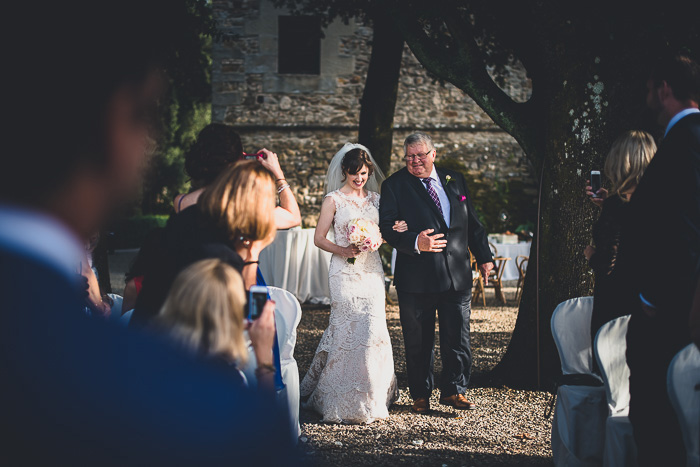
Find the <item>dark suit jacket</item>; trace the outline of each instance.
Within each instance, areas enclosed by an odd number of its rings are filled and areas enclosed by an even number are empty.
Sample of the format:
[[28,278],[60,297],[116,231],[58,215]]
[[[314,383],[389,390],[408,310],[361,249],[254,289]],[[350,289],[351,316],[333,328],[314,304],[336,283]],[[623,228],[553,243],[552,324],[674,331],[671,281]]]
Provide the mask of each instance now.
[[[655,156],[647,168],[629,204],[629,215],[623,226],[618,266],[622,267],[636,296],[640,293],[659,309],[658,318],[649,326],[660,337],[667,336],[676,343],[672,346],[679,349],[689,342],[688,321],[693,292],[697,281],[696,270],[700,255],[700,114],[692,114],[683,118],[674,125],[662,142]],[[635,314],[643,313],[632,304],[634,322],[638,318]]]
[[[472,288],[469,248],[475,256],[480,265],[492,261],[492,255],[488,243],[486,231],[476,216],[463,175],[454,171],[435,168],[450,202],[451,221],[449,230],[442,215],[420,180],[403,168],[385,180],[382,186],[380,209],[380,227],[384,239],[397,250],[394,281],[397,289],[404,292],[429,293],[447,291],[452,284],[455,290],[464,291]],[[419,233],[426,229],[434,229],[434,233],[444,233],[448,246],[440,253],[415,252],[415,242]],[[395,220],[405,220],[409,230],[400,234],[392,229]],[[446,175],[452,178],[447,184]]]
[[63,275],[42,263],[0,248],[0,398],[4,406],[0,422],[0,465],[279,465],[298,464],[291,445],[287,419],[269,400],[241,388],[233,373],[190,358],[147,336],[85,316],[81,311],[80,291]]

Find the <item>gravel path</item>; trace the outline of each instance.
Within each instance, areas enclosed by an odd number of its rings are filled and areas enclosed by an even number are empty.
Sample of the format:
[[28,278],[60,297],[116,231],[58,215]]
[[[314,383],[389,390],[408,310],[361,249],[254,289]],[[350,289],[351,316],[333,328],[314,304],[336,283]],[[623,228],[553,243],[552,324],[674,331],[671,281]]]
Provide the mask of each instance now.
[[[430,400],[433,411],[430,415],[415,415],[410,410],[412,402],[408,393],[403,343],[397,305],[387,305],[387,321],[394,351],[395,367],[400,389],[400,399],[390,408],[390,418],[367,425],[340,425],[323,423],[319,414],[309,410],[301,409],[302,439],[301,447],[310,462],[321,466],[388,465],[463,466],[552,465],[550,441],[551,420],[544,420],[542,415],[548,396],[546,392],[512,390],[504,387],[489,387],[485,373],[496,365],[504,353],[514,326],[518,309],[513,306],[498,306],[493,299],[493,291],[487,292],[487,307],[473,307],[471,319],[471,333],[474,364],[472,380],[474,388],[468,390],[468,398],[477,404],[477,410],[465,412],[438,405],[439,391],[435,390]],[[327,325],[330,312],[329,307],[305,306],[299,329],[295,354],[302,378],[310,365],[317,345]],[[436,344],[436,375],[441,367],[439,348]],[[513,305],[514,287],[505,290]]]
[[[487,291],[487,306],[476,306],[472,309],[471,328],[473,359],[472,389],[468,390],[468,398],[477,404],[477,411],[461,412],[438,404],[439,391],[434,392],[431,399],[432,414],[422,416],[411,414],[410,407],[412,402],[408,394],[403,342],[397,305],[387,304],[387,321],[394,351],[395,369],[400,389],[400,398],[390,409],[390,418],[367,425],[338,425],[321,423],[319,414],[309,410],[301,409],[302,439],[300,446],[310,464],[335,467],[364,465],[491,466],[552,465],[550,440],[551,420],[544,420],[542,415],[548,396],[545,392],[512,390],[504,387],[490,387],[486,372],[496,365],[504,353],[510,339],[517,313],[513,300],[515,288],[505,288],[510,306],[500,306],[495,302],[492,289]],[[328,323],[330,308],[304,305],[295,354],[302,378],[309,367],[319,341]],[[136,251],[120,251],[109,258],[112,286],[116,294],[122,292],[124,274],[135,255]],[[436,375],[441,367],[439,348],[436,344]],[[396,303],[394,290],[388,296]]]

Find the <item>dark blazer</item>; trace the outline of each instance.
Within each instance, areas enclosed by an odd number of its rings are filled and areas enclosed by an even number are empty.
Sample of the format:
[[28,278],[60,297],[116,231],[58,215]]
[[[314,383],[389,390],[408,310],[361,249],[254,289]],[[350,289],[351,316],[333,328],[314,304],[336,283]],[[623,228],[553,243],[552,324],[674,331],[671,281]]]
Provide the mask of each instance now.
[[[449,230],[442,215],[421,181],[403,168],[384,181],[382,188],[380,207],[380,229],[385,240],[397,250],[394,281],[397,289],[404,292],[430,293],[447,291],[452,284],[455,290],[464,291],[472,288],[469,248],[475,256],[479,264],[493,261],[485,229],[476,216],[463,175],[455,171],[435,168],[450,202],[451,224]],[[434,229],[434,233],[444,233],[448,246],[440,253],[415,252],[415,244],[418,234],[425,229]],[[405,220],[409,230],[400,234],[392,229],[395,220]],[[447,184],[446,175],[452,178]]]
[[[673,126],[661,143],[655,156],[647,168],[629,204],[629,215],[623,226],[618,265],[624,272],[637,296],[641,293],[660,310],[654,326],[659,336],[666,335],[675,342],[670,350],[679,349],[689,341],[688,320],[692,297],[697,281],[696,271],[700,255],[700,114],[695,113],[684,117]],[[632,304],[633,321],[636,313],[643,313]]]
[[0,398],[3,402],[3,412],[0,418],[0,464],[9,465],[299,465],[292,446],[286,417],[270,400],[242,388],[233,373],[180,354],[168,346],[149,337],[100,320],[87,318],[81,310],[80,290],[63,275],[40,262],[0,248],[0,385]]
[[617,195],[612,195],[605,200],[600,216],[593,226],[592,235],[595,248],[595,252],[589,260],[589,264],[594,273],[595,280],[594,289],[594,302],[591,320],[591,337],[594,342],[597,332],[604,323],[630,313],[624,306],[631,298],[625,287],[625,281],[621,279],[616,267],[618,258],[622,226],[630,204]]

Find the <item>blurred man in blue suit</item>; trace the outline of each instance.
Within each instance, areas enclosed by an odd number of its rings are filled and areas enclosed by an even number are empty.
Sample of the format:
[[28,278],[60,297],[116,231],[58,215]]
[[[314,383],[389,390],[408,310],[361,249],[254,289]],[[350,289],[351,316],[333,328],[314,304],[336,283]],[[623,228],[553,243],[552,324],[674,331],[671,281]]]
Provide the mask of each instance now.
[[179,353],[151,337],[117,328],[84,315],[82,286],[78,274],[84,239],[99,227],[106,215],[136,189],[156,114],[156,104],[165,81],[159,66],[177,39],[173,33],[187,26],[185,2],[118,2],[14,2],[5,12],[25,35],[4,40],[7,86],[4,109],[11,122],[3,127],[3,168],[0,172],[0,396],[3,406],[1,419],[0,463],[4,465],[122,465],[137,464],[199,465],[203,464],[274,465],[296,463],[286,417],[272,401],[240,389],[224,369],[207,365]]

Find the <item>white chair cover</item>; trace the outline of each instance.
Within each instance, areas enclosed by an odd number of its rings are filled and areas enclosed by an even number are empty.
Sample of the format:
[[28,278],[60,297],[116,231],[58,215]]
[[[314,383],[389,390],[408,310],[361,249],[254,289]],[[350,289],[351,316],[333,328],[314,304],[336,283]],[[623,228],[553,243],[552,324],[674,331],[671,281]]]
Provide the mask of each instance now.
[[[602,462],[607,412],[604,387],[566,385],[558,387],[557,398],[552,427],[552,447],[554,464],[560,466],[601,466]],[[551,329],[560,357],[563,374],[587,374],[592,376],[592,355],[590,327],[593,304],[593,297],[581,297],[568,300],[558,305],[551,318]]]
[[280,288],[268,286],[271,298],[276,302],[275,317],[280,354],[282,378],[287,390],[287,395],[292,423],[292,430],[298,438],[301,433],[299,421],[300,393],[299,388],[299,372],[297,363],[294,356],[297,334],[297,328],[302,316],[302,310],[299,302],[293,294]]
[[593,355],[591,343],[590,327],[593,304],[593,296],[570,299],[559,304],[552,315],[551,322],[551,330],[560,356],[562,372],[564,374],[592,374],[592,361]]
[[598,332],[595,340],[594,349],[605,388],[608,403],[609,415],[606,421],[603,465],[612,467],[617,466],[629,466],[636,465],[636,447],[633,436],[632,427],[628,417],[630,396],[629,391],[629,378],[630,372],[626,362],[626,335],[630,316],[627,315],[605,323]]
[[667,386],[670,400],[675,410],[681,427],[684,443],[686,448],[687,466],[697,467],[700,463],[700,352],[694,344],[689,344],[676,355],[669,366],[667,381]]
[[[275,323],[280,353],[281,373],[282,379],[286,387],[277,394],[278,398],[288,404],[292,426],[292,432],[297,439],[301,433],[299,419],[300,396],[299,385],[299,373],[297,363],[293,356],[296,343],[296,330],[301,318],[302,311],[299,302],[291,292],[272,286],[268,286],[270,297],[276,302],[275,315]],[[248,362],[240,369],[248,382],[249,387],[253,388],[257,387],[257,379],[254,373],[258,363],[246,331],[246,339],[248,343]]]

